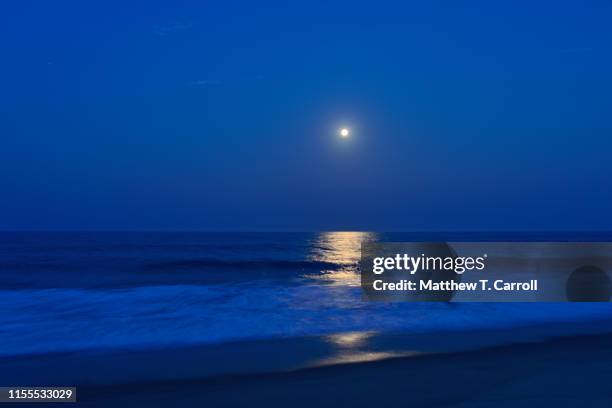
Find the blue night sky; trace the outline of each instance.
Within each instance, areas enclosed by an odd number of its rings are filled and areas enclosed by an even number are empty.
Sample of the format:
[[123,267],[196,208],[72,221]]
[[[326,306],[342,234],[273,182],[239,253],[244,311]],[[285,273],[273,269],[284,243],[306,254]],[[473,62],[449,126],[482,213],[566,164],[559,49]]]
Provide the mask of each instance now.
[[[0,198],[0,229],[320,230],[325,229],[422,230],[610,230],[612,201],[612,2],[444,1],[383,3],[277,2],[101,2],[24,1],[3,4],[0,14]],[[351,138],[341,139],[336,134],[341,125],[351,128]]]

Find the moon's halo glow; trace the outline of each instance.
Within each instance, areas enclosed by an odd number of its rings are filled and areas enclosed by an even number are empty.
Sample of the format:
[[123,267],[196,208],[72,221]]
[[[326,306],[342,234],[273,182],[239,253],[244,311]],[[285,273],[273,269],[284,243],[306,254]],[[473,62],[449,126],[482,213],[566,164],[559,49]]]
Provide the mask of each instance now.
[[348,128],[341,128],[339,132],[340,136],[344,138],[348,137],[350,134],[350,132]]

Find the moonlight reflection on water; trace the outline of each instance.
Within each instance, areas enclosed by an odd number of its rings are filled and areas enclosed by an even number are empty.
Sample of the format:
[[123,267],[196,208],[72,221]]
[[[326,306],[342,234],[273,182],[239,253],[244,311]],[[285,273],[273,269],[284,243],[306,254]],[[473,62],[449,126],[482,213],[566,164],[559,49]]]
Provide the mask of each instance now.
[[319,274],[308,277],[320,279],[328,283],[341,285],[358,286],[360,283],[358,267],[358,263],[361,255],[361,242],[375,241],[377,237],[375,233],[367,232],[349,231],[351,232],[324,232],[318,235],[312,244],[312,248],[310,257],[310,261],[330,263],[338,266],[332,269],[321,270]]

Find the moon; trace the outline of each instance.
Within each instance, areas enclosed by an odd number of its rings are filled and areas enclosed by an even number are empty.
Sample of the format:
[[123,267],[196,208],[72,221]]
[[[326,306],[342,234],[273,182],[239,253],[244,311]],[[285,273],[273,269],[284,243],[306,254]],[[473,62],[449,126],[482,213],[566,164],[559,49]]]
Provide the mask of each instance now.
[[347,138],[350,134],[350,132],[348,128],[341,128],[339,132],[340,136],[344,138]]

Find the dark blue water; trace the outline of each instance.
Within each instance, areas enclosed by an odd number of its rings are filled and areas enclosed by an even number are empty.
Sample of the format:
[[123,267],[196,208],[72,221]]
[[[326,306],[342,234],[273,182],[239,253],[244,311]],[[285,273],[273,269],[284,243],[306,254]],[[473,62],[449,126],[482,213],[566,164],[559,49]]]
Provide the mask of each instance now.
[[0,355],[11,355],[79,350],[171,347],[242,340],[352,332],[422,332],[502,327],[549,322],[592,321],[612,316],[610,304],[461,304],[370,303],[362,300],[357,265],[362,240],[406,241],[413,240],[529,240],[610,241],[612,234],[460,234],[382,234],[362,232],[329,232],[325,233],[0,233]]

